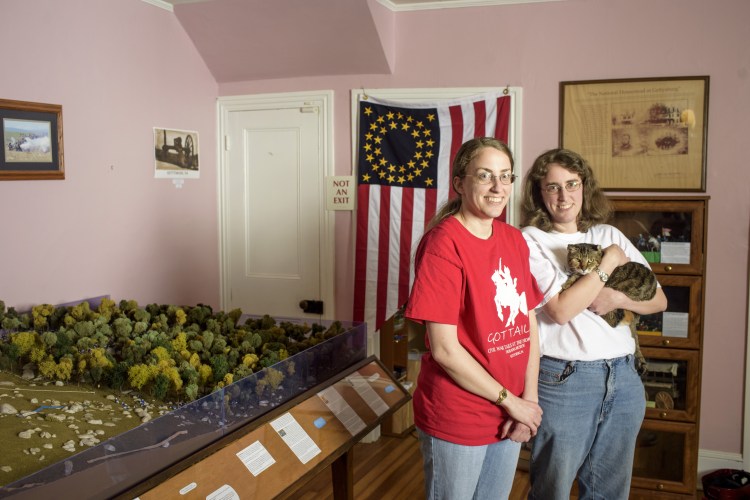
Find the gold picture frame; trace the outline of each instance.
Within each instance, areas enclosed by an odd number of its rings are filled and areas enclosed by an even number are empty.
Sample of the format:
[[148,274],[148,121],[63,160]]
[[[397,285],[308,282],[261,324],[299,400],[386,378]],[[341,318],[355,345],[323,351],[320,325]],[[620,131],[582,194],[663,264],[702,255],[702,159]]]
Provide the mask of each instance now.
[[709,82],[709,76],[573,81],[560,81],[560,146],[578,152],[589,162],[601,187],[606,191],[685,191],[706,192],[706,152]]
[[62,125],[62,105],[0,99],[0,137],[3,147],[0,156],[0,180],[64,180],[63,130]]

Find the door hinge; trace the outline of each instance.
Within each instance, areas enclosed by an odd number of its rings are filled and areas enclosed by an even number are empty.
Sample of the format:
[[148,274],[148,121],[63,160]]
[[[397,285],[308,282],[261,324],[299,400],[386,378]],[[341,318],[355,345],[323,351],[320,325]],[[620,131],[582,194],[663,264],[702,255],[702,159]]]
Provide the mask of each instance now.
[[225,135],[224,138],[224,150],[226,151],[230,151],[231,149],[230,137],[227,135]]

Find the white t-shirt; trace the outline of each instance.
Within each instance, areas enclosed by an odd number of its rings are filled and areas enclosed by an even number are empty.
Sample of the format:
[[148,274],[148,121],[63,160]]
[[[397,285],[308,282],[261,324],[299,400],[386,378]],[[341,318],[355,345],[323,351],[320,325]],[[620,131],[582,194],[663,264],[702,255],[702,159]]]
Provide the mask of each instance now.
[[540,288],[544,294],[544,299],[536,311],[540,338],[541,354],[559,359],[588,361],[615,358],[634,353],[635,345],[629,326],[610,327],[600,316],[586,309],[564,325],[560,325],[551,320],[542,308],[549,300],[560,292],[562,284],[569,278],[567,263],[567,245],[575,243],[593,243],[605,248],[612,244],[618,244],[631,260],[649,266],[646,260],[630,241],[615,227],[605,224],[600,224],[591,228],[585,233],[580,232],[574,233],[545,232],[537,228],[529,226],[521,229],[530,251],[530,268]]

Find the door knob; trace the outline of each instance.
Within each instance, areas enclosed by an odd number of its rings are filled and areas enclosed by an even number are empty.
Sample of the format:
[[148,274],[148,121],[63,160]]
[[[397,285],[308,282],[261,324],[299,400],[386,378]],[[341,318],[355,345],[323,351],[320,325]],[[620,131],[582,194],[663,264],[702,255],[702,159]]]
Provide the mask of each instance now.
[[304,299],[299,302],[299,306],[305,313],[312,314],[316,314],[323,315],[323,301],[307,299]]

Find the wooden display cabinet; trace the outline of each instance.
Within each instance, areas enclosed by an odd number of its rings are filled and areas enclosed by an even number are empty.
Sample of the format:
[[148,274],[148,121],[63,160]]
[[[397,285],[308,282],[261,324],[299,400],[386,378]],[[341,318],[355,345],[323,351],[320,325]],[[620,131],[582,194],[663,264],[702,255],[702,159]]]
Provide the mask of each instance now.
[[680,274],[703,275],[705,264],[705,223],[708,197],[612,197],[616,209],[611,224],[621,230],[644,254],[656,274]]
[[658,279],[668,300],[668,306],[666,312],[641,316],[637,327],[641,346],[667,347],[680,348],[699,349],[701,344],[703,295],[702,288],[702,277],[689,275],[659,275]]
[[615,208],[611,224],[621,230],[649,262],[668,299],[667,311],[641,317],[637,326],[644,356],[651,367],[642,377],[647,401],[646,415],[636,445],[630,498],[694,498],[697,487],[697,473],[704,302],[708,196],[610,196]]
[[[410,394],[414,394],[421,364],[421,356],[426,351],[425,342],[425,326],[403,317],[403,309],[400,309],[383,324],[380,329],[380,360],[396,377],[406,387]],[[395,413],[392,417],[385,419],[381,425],[381,431],[382,435],[401,437],[408,435],[414,428],[413,409],[411,399],[404,407]]]
[[662,491],[658,491],[636,488],[631,488],[629,498],[629,500],[686,500],[686,495]]
[[642,376],[647,399],[646,418],[691,422],[695,422],[698,417],[698,395],[700,391],[699,382],[699,355],[698,351],[671,349],[643,348],[642,352],[647,361],[647,371]]
[[692,455],[694,449],[697,453],[698,439],[697,424],[673,422],[645,419],[637,439],[633,468],[632,487],[659,493],[664,492],[689,495],[691,499],[695,496],[697,476],[697,467]]

